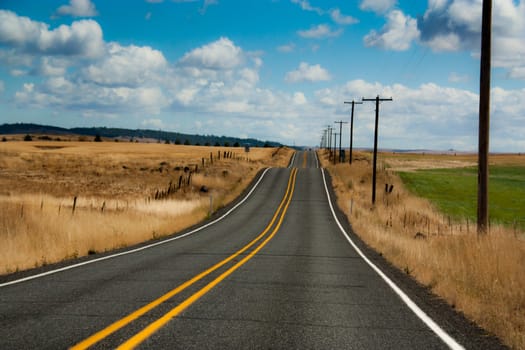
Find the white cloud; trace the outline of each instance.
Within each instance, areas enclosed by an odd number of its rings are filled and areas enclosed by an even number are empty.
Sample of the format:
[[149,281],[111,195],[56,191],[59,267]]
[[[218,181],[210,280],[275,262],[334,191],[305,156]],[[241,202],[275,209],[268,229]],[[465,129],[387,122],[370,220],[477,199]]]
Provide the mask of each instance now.
[[277,49],[279,52],[288,53],[293,52],[295,49],[295,44],[291,43],[290,44],[282,45],[277,47]]
[[184,55],[180,62],[182,65],[191,66],[199,68],[218,69],[231,69],[240,65],[243,61],[243,53],[241,49],[235,45],[230,39],[223,37],[214,42],[195,49]]
[[326,24],[321,24],[311,28],[307,30],[301,30],[297,32],[301,37],[311,39],[321,39],[340,36],[344,30],[341,29],[334,31]]
[[409,16],[405,16],[400,10],[392,10],[387,16],[387,22],[380,32],[373,30],[363,38],[366,46],[371,47],[371,46],[389,50],[402,51],[409,49],[412,42],[418,39],[420,34],[417,28],[417,21]]
[[66,73],[67,67],[71,64],[68,60],[61,58],[43,56],[40,61],[40,65],[35,69],[34,73],[38,75],[51,76],[62,76]]
[[152,118],[150,119],[146,119],[141,122],[142,125],[146,127],[150,127],[157,128],[157,129],[164,128],[165,124],[164,123],[161,119],[156,118]]
[[468,75],[461,75],[455,72],[452,72],[449,76],[448,81],[452,83],[461,83],[468,82],[470,79]]
[[60,6],[57,10],[57,14],[62,15],[70,15],[76,17],[91,17],[99,15],[94,4],[89,0],[70,0],[69,5],[64,5]]
[[139,115],[143,113],[152,114],[157,114],[169,105],[169,101],[159,87],[143,87],[131,88],[122,86],[116,87],[109,87],[97,86],[91,83],[69,80],[62,77],[51,77],[42,84],[36,85],[32,84],[24,84],[23,90],[15,93],[15,102],[22,106],[37,108],[51,108],[56,111],[97,111],[101,114],[126,116],[130,114]]
[[[372,98],[378,95],[385,97],[393,97],[393,102],[386,102],[381,105],[380,134],[380,148],[421,149],[430,149],[445,150],[450,148],[468,151],[477,150],[478,107],[479,95],[466,90],[441,86],[433,83],[425,83],[414,89],[400,84],[386,85],[359,80],[352,80],[343,85],[316,91],[315,95],[318,103],[325,106],[323,114],[328,115],[336,115],[346,119],[348,115],[348,105],[343,106],[342,101],[352,99],[360,100],[362,96]],[[520,135],[525,134],[525,105],[519,102],[525,99],[525,89],[507,90],[497,87],[492,89],[491,136],[491,151],[509,151],[522,152],[525,148],[525,141]],[[354,133],[357,147],[370,147],[373,143],[374,106],[371,102],[357,107]],[[448,101],[444,105],[441,101]]]
[[509,77],[515,79],[521,79],[525,80],[525,66],[521,66],[523,67],[518,67],[510,68],[509,73]]
[[286,74],[285,79],[287,82],[294,83],[306,81],[314,82],[319,81],[326,81],[331,79],[330,75],[327,70],[323,68],[318,64],[314,65],[310,65],[305,62],[301,62],[298,69],[291,71]]
[[[470,51],[475,58],[479,57],[481,28],[482,2],[478,0],[452,0],[448,1],[438,0],[429,1],[428,8],[424,15],[418,19],[418,27],[421,33],[421,42],[435,51]],[[525,1],[500,0],[494,2],[492,31],[493,39],[493,66],[507,69],[509,78],[521,79],[525,78],[520,72],[525,68],[525,62],[523,58],[525,54],[525,5]]]
[[[203,6],[199,11],[203,16],[206,12],[209,6],[213,5],[217,5],[218,4],[218,0],[204,0]],[[175,1],[178,2],[193,2],[191,1]]]
[[[343,85],[326,87],[316,91],[283,91],[261,87],[260,76],[263,63],[261,53],[247,52],[228,38],[222,38],[188,51],[172,63],[168,62],[162,52],[152,47],[104,43],[101,29],[95,21],[75,21],[70,25],[52,29],[46,24],[0,10],[0,61],[8,66],[7,71],[17,70],[28,77],[17,78],[23,85],[12,100],[25,108],[43,108],[67,115],[114,118],[112,124],[163,126],[179,125],[191,133],[199,121],[206,133],[237,135],[246,135],[263,139],[276,139],[281,142],[311,145],[316,142],[324,125],[338,118],[348,118],[348,106],[341,101],[381,95],[395,100],[381,105],[380,148],[421,148],[474,150],[477,142],[478,95],[468,91],[429,83],[413,88],[398,84],[388,85],[356,79]],[[491,150],[521,151],[525,150],[525,104],[525,89],[513,90],[493,88]],[[389,21],[381,34],[384,48],[401,49],[416,39],[411,18],[400,16]],[[496,54],[497,64],[509,66],[509,73],[517,77],[525,75],[522,51],[511,46],[523,47],[518,34],[520,19],[513,19],[512,34],[497,44],[505,48],[510,55]],[[373,138],[373,104],[356,107],[355,147],[369,147]],[[288,82],[330,81],[330,73],[320,65],[303,62],[285,76]],[[328,26],[312,28],[311,37],[330,37],[334,32]],[[460,80],[465,77],[451,74],[450,80]],[[30,80],[35,71],[43,77]],[[6,82],[0,83],[0,90],[6,90]],[[95,49],[96,55],[87,54],[91,48]],[[461,43],[460,33],[453,32]],[[436,8],[443,5],[434,0]]]
[[359,21],[355,18],[351,16],[343,15],[340,10],[337,8],[330,11],[330,16],[334,22],[340,25],[348,25],[358,23]]
[[319,16],[325,15],[329,15],[334,22],[339,25],[346,25],[358,23],[359,21],[351,16],[343,15],[339,8],[335,8],[328,11],[326,11],[318,7],[312,6],[309,1],[305,0],[291,0],[291,2],[300,5],[302,10],[307,11],[316,12]]
[[307,0],[291,0],[292,3],[297,4],[301,7],[302,10],[307,11],[312,11],[317,13],[320,15],[321,15],[325,12],[323,10],[317,7],[313,7]]
[[18,69],[13,69],[10,71],[10,75],[16,77],[27,75],[30,73],[26,70]]
[[106,53],[102,58],[82,69],[82,75],[84,79],[101,85],[116,86],[138,86],[142,85],[146,82],[154,82],[161,75],[167,66],[167,62],[161,52],[146,46],[139,47],[134,45],[126,46],[122,46],[117,43],[109,43],[106,49]]
[[371,11],[375,12],[379,14],[385,13],[397,4],[397,0],[362,0],[360,4],[360,9],[366,11]]
[[435,51],[443,52],[448,51],[456,51],[460,50],[461,46],[461,40],[459,36],[455,33],[448,33],[446,34],[439,34],[435,36],[426,42],[426,45],[431,47]]
[[304,94],[305,93],[299,92],[295,92],[293,96],[293,100],[294,104],[301,105],[303,105],[307,103],[307,100]]
[[90,20],[82,20],[73,22],[70,26],[62,25],[50,31],[48,25],[41,22],[34,21],[27,17],[19,16],[10,11],[0,10],[0,42],[14,49],[18,52],[36,54],[94,57],[99,56],[103,50],[102,30],[96,21]]

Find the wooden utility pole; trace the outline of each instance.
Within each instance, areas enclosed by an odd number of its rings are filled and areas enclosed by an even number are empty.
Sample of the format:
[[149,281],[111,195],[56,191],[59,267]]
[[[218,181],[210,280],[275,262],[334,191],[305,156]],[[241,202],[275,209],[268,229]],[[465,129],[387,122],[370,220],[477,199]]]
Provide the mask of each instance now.
[[332,135],[332,131],[331,126],[328,125],[327,127],[328,137],[328,144],[327,142],[329,153],[329,161],[331,158],[331,147]]
[[342,160],[342,156],[341,152],[342,148],[342,124],[347,124],[347,122],[341,121],[336,121],[333,123],[339,124],[340,128],[339,133],[340,137],[339,138],[339,161],[341,164]]
[[352,159],[353,139],[353,135],[354,115],[354,105],[357,104],[363,104],[363,102],[356,102],[353,100],[350,102],[345,101],[344,103],[347,104],[352,104],[351,114],[350,131],[350,136],[349,155],[349,164],[352,164]]
[[487,232],[489,220],[488,209],[488,196],[489,168],[488,164],[489,146],[490,114],[490,89],[491,67],[491,37],[492,15],[492,0],[483,0],[482,17],[481,51],[480,70],[479,125],[478,158],[478,195],[477,218],[477,226],[478,234],[483,234]]
[[333,150],[334,148],[333,158],[333,162],[335,166],[336,163],[336,154],[337,140],[337,136],[341,134],[337,133],[333,133],[334,137],[334,143]]
[[380,98],[379,95],[373,99],[367,99],[363,98],[362,101],[376,101],[375,120],[375,127],[374,142],[373,165],[373,169],[372,190],[372,204],[375,205],[376,189],[376,174],[377,154],[378,132],[379,107],[379,101],[393,101],[393,98]]

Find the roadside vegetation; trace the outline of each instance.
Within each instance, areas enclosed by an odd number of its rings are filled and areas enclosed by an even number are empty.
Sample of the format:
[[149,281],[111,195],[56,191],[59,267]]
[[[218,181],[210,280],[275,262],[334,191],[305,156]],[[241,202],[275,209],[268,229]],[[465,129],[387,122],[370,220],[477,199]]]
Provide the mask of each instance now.
[[[464,168],[419,170],[410,172],[398,172],[401,178],[408,189],[420,196],[428,199],[437,206],[442,213],[452,216],[454,221],[470,219],[475,224],[477,208],[477,167],[467,167]],[[489,207],[491,224],[499,224],[519,230],[525,230],[525,166],[516,166],[494,165],[490,167]]]
[[251,148],[247,154],[241,147],[208,147],[120,142],[76,142],[54,141],[12,142],[0,143],[0,249],[0,274],[5,274],[60,261],[123,247],[173,234],[201,221],[210,215],[210,196],[213,212],[226,205],[240,195],[261,168],[271,166],[287,166],[292,150],[284,148]]
[[319,151],[320,160],[332,176],[338,204],[347,215],[355,232],[367,243],[397,267],[417,280],[482,327],[500,337],[507,345],[517,349],[525,349],[525,275],[523,271],[525,264],[525,235],[522,224],[515,224],[523,213],[523,209],[515,216],[508,217],[506,213],[523,207],[523,192],[525,156],[512,155],[491,157],[491,164],[494,168],[491,186],[500,193],[492,195],[491,205],[500,209],[491,211],[492,215],[504,214],[492,222],[489,233],[481,237],[477,235],[471,207],[475,208],[476,198],[475,176],[472,180],[472,167],[476,161],[474,156],[405,155],[381,154],[378,169],[376,206],[371,205],[371,155],[367,153],[358,153],[352,165],[346,164],[333,165],[328,160],[328,152]]

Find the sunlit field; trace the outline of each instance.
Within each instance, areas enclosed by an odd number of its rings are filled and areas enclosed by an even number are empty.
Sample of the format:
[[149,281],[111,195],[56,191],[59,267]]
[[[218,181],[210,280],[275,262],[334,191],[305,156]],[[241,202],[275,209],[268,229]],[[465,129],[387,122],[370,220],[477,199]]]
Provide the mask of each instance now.
[[[427,193],[407,189],[397,172],[402,172],[412,179],[418,179],[418,171],[460,174],[470,173],[477,160],[474,155],[399,154],[385,153],[379,155],[376,206],[371,205],[372,158],[370,153],[358,153],[352,165],[346,164],[331,165],[328,161],[327,153],[320,151],[320,158],[323,164],[331,173],[339,205],[347,215],[356,233],[367,243],[400,269],[413,277],[484,328],[500,337],[505,343],[514,348],[525,349],[525,275],[522,270],[525,265],[525,235],[520,225],[512,224],[520,218],[507,218],[504,224],[498,224],[495,219],[487,235],[477,236],[476,224],[469,215],[463,216],[452,211],[439,210],[441,204],[419,196]],[[490,162],[494,169],[509,167],[514,169],[525,167],[525,156],[514,155],[491,156]],[[514,210],[513,197],[499,196],[498,200],[499,210]],[[437,186],[439,180],[434,187],[449,199],[455,196],[452,183],[449,189]],[[385,184],[393,186],[391,193],[385,191]],[[512,177],[523,178],[524,174],[511,173]],[[457,198],[459,204],[466,198]],[[427,185],[429,192],[433,186]],[[495,171],[494,176],[501,174]],[[475,197],[469,201],[476,201]]]
[[252,148],[247,153],[243,148],[209,147],[121,142],[59,142],[53,141],[13,142],[0,142],[0,241],[0,274],[4,274],[135,244],[175,233],[204,219],[210,214],[210,196],[213,212],[235,199],[262,168],[270,166],[287,166],[292,151],[285,148]]

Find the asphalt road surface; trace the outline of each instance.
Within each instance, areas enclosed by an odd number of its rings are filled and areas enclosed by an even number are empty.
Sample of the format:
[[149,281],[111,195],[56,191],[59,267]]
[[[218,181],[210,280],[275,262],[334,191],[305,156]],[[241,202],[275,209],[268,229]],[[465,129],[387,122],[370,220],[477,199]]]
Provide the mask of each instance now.
[[[167,240],[153,247],[142,246],[130,254],[97,256],[82,261],[31,272],[26,280],[20,280],[21,275],[3,277],[0,281],[0,349],[130,348],[169,349],[196,349],[217,348],[240,349],[407,349],[496,348],[501,345],[441,303],[429,297],[425,290],[386,264],[381,257],[362,245],[338,211],[331,208],[328,197],[333,195],[325,184],[326,174],[320,169],[314,152],[297,152],[288,168],[270,169],[260,175],[247,198],[224,217],[219,214],[203,228],[174,240]],[[363,259],[361,252],[369,258],[368,262]]]

